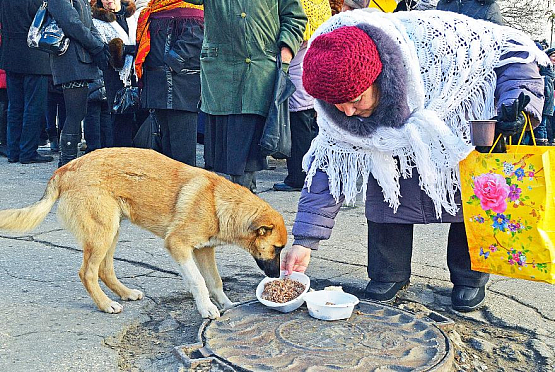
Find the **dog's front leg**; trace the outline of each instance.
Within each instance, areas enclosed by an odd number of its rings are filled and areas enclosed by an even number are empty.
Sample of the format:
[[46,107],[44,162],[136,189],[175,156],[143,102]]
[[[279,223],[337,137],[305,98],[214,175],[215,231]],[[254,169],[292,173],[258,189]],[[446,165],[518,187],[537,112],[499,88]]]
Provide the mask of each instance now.
[[196,303],[197,309],[203,318],[217,319],[220,315],[218,308],[210,301],[209,293],[204,280],[192,257],[187,259],[179,260],[178,262],[179,268],[188,288],[194,297]]
[[215,256],[215,247],[202,247],[194,250],[195,259],[201,273],[205,280],[205,282],[210,293],[218,304],[225,310],[229,309],[237,304],[230,301],[230,300],[223,291],[223,284],[217,268]]

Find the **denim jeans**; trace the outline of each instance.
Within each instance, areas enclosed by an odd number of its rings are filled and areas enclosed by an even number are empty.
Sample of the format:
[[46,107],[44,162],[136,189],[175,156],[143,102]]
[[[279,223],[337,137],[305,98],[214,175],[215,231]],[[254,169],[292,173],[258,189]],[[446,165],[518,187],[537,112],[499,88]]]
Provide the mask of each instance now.
[[86,153],[87,153],[100,148],[113,147],[112,118],[111,120],[110,111],[107,100],[102,101],[87,101],[87,113],[83,123],[84,136],[87,146]]
[[36,156],[42,124],[45,119],[48,78],[46,75],[20,74],[19,73],[7,72],[8,110],[7,141],[8,143],[8,157],[12,159],[18,159],[22,161],[28,160]]

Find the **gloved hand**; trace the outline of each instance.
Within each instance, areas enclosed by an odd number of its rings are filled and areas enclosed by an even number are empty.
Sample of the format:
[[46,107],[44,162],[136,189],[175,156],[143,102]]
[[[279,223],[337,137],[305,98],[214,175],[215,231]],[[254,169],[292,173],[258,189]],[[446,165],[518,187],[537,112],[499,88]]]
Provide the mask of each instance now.
[[521,92],[518,98],[513,103],[511,106],[502,105],[501,110],[501,115],[498,116],[496,126],[496,134],[500,133],[506,136],[514,136],[521,133],[525,125],[525,119],[523,111],[526,106],[530,101],[530,97]]
[[108,64],[110,59],[110,53],[109,49],[107,45],[104,45],[101,51],[97,52],[97,53],[92,55],[93,62],[102,70],[104,70],[108,68]]
[[494,153],[506,153],[506,143],[504,137],[513,136],[517,136],[521,134],[524,128],[526,121],[523,111],[524,109],[530,101],[530,97],[521,92],[518,98],[509,106],[503,104],[501,108],[501,114],[496,118],[495,137],[496,139],[501,133],[503,136],[497,143],[496,147],[491,151]]

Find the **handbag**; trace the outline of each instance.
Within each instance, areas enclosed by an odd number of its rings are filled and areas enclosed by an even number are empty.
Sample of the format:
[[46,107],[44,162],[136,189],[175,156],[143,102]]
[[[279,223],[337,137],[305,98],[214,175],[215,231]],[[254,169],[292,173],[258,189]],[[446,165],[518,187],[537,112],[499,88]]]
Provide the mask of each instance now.
[[295,92],[296,88],[286,72],[282,68],[281,56],[278,54],[276,61],[276,74],[272,99],[269,111],[265,122],[262,136],[259,144],[261,148],[261,154],[264,156],[271,156],[277,159],[282,159],[290,157],[291,153],[291,134],[289,110],[289,97]]
[[98,78],[90,82],[88,86],[89,90],[88,97],[88,101],[93,102],[98,102],[107,101],[106,90],[103,78]]
[[547,146],[522,146],[519,141],[517,145],[507,145],[507,153],[481,153],[474,151],[459,164],[461,181],[462,204],[472,270],[505,276],[555,284],[555,213],[555,148]]
[[155,110],[149,110],[149,115],[139,128],[133,140],[134,147],[149,149],[162,153],[162,147],[160,127],[155,114]]
[[127,114],[136,113],[139,109],[140,106],[139,89],[140,88],[132,86],[128,82],[124,87],[120,88],[115,95],[112,109],[114,113],[119,114]]
[[44,1],[37,11],[28,32],[27,39],[27,43],[29,47],[34,48],[56,55],[61,55],[65,53],[69,46],[70,39],[65,34],[48,11],[48,2]]

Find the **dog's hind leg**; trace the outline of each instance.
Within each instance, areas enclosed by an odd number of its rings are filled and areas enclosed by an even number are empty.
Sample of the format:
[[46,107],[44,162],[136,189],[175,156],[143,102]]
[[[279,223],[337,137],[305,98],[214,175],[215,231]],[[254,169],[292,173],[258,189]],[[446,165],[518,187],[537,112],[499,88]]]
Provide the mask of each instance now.
[[205,248],[195,249],[194,252],[196,262],[201,273],[204,278],[207,287],[210,293],[216,301],[224,310],[233,307],[235,304],[229,300],[223,291],[223,284],[217,268],[215,257],[215,247],[203,247]]
[[119,230],[115,235],[110,247],[104,259],[100,265],[99,272],[100,279],[115,293],[120,296],[121,299],[125,301],[141,300],[145,295],[140,291],[135,289],[130,289],[120,282],[116,276],[113,263],[113,258],[119,234]]
[[177,262],[180,271],[188,289],[194,297],[197,309],[203,318],[215,319],[219,317],[220,313],[217,307],[210,301],[209,292],[204,279],[195,262],[193,255],[193,246],[183,241],[178,235],[170,234],[165,240],[165,246],[173,258]]
[[120,313],[123,308],[119,303],[110,299],[102,290],[99,284],[99,268],[111,246],[118,230],[119,222],[119,208],[116,201],[108,194],[95,188],[81,189],[80,192],[66,192],[59,201],[58,212],[67,227],[81,243],[83,248],[83,262],[79,274],[81,280],[87,291],[100,310],[109,313]]

